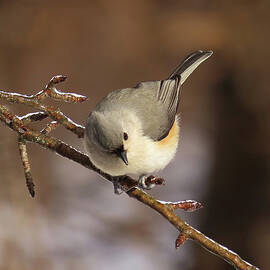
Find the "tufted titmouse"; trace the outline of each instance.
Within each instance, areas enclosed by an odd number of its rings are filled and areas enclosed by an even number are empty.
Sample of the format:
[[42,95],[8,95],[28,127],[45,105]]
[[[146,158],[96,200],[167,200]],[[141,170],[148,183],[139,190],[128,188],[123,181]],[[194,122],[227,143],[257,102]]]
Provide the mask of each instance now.
[[132,88],[116,90],[110,93],[99,102],[96,107],[90,114],[87,120],[84,139],[86,149],[90,159],[96,167],[113,176],[130,175],[135,175],[140,176],[139,181],[142,187],[146,188],[145,181],[147,175],[162,169],[173,159],[178,145],[179,133],[179,128],[177,114],[177,110],[179,103],[181,86],[193,71],[204,61],[212,55],[213,51],[196,51],[188,56],[172,73],[166,80],[143,82]]

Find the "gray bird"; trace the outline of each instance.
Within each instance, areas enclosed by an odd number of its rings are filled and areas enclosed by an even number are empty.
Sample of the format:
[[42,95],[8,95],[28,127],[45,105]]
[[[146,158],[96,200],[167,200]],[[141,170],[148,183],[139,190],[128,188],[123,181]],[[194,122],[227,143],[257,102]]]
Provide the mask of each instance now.
[[139,182],[142,187],[147,188],[145,182],[146,176],[164,168],[174,157],[177,149],[179,137],[179,127],[177,113],[180,97],[180,91],[183,84],[192,72],[204,61],[212,55],[213,51],[196,51],[188,56],[171,74],[166,80],[143,82],[134,87],[117,90],[110,93],[99,102],[89,116],[87,120],[84,139],[85,147],[90,159],[96,167],[113,176],[130,175],[134,175],[139,176]]

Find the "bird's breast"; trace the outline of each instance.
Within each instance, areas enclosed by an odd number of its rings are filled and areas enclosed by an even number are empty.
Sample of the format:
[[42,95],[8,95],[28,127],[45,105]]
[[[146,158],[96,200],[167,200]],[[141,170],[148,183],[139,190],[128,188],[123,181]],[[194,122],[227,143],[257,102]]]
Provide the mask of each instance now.
[[179,137],[179,128],[178,123],[176,119],[170,131],[167,136],[160,141],[154,141],[150,138],[146,137],[141,137],[141,139],[136,141],[128,151],[129,167],[130,170],[136,172],[140,175],[145,174],[150,174],[156,171],[161,170],[168,165],[175,155],[177,149]]

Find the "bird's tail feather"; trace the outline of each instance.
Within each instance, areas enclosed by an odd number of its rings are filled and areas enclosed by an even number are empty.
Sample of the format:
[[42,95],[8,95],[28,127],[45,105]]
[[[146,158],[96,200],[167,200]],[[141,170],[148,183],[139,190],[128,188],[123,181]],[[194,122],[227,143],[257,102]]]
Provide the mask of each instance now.
[[212,51],[203,51],[199,50],[199,51],[194,52],[185,58],[185,60],[178,66],[176,68],[170,75],[168,78],[169,79],[173,79],[176,75],[180,75],[181,77],[180,81],[181,85],[182,85],[192,72],[203,62],[210,57],[213,53]]

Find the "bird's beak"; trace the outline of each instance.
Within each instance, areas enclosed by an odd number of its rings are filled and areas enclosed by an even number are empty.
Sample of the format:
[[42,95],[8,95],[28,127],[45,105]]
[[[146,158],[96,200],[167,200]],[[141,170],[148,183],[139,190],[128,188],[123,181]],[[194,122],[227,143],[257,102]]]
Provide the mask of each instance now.
[[127,152],[128,151],[124,150],[120,152],[120,156],[123,161],[126,165],[128,165]]

